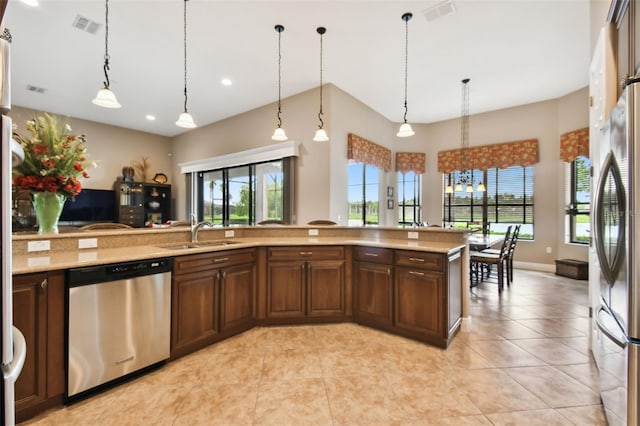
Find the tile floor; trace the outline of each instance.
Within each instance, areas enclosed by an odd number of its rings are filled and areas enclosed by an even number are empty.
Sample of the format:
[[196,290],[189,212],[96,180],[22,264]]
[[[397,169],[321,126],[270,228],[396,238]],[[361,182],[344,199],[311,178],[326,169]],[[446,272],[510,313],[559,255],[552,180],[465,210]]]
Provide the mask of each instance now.
[[587,283],[558,277],[553,274],[516,270],[514,284],[499,296],[495,284],[482,284],[472,290],[471,308],[473,332],[459,334],[447,351],[353,324],[263,328],[257,328],[168,364],[159,370],[74,405],[49,411],[23,424],[40,425],[376,425],[606,425],[597,389],[598,375],[588,351]]

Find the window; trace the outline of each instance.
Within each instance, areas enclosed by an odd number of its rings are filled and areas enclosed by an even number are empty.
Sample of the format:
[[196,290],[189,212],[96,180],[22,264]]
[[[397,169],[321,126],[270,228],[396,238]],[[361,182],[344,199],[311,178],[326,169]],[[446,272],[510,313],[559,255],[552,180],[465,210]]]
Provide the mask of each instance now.
[[[450,223],[455,227],[467,227],[470,222],[480,222],[489,224],[490,233],[504,233],[510,224],[522,224],[519,238],[526,239],[533,239],[534,234],[533,223],[533,167],[512,166],[504,169],[491,168],[485,171],[475,170],[471,171],[471,178],[474,189],[479,182],[485,182],[486,192],[476,191],[472,192],[458,191],[451,194],[444,193],[444,221]],[[460,172],[456,172],[444,175],[443,183],[445,187],[451,183],[455,184],[458,180]]]
[[285,158],[280,160],[220,169],[198,173],[198,193],[202,195],[199,201],[198,211],[202,213],[198,219],[210,221],[216,225],[252,225],[260,221],[268,219],[277,219],[289,224],[291,214],[288,201],[291,193],[289,189],[291,158]]
[[421,221],[420,186],[420,177],[422,176],[412,171],[405,173],[398,172],[398,223],[401,225],[409,225]]
[[567,163],[568,169],[567,184],[568,182],[567,198],[568,204],[566,209],[566,213],[568,218],[569,236],[570,243],[584,244],[588,244],[590,237],[590,159],[583,156],[578,156],[573,162]]
[[349,219],[348,226],[359,226],[379,223],[379,169],[374,166],[360,163],[350,160],[348,174],[349,178],[348,187]]

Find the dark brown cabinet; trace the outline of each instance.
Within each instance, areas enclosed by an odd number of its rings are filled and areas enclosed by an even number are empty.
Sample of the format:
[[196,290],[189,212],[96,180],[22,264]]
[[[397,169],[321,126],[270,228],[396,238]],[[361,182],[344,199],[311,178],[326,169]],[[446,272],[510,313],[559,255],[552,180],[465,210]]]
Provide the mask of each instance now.
[[27,346],[27,353],[22,371],[15,384],[15,399],[16,421],[22,421],[36,414],[46,408],[61,402],[64,388],[64,275],[61,271],[53,273],[41,273],[13,276],[13,323],[24,335]]
[[357,247],[354,250],[354,270],[353,274],[354,292],[354,316],[357,323],[386,329],[391,327],[393,323],[393,253],[392,249]]
[[164,223],[171,218],[171,185],[164,184],[133,182],[126,182],[118,179],[114,186],[116,196],[117,222],[125,224],[134,227],[142,227],[151,225]]
[[221,286],[221,303],[220,322],[221,332],[239,332],[250,328],[253,324],[253,296],[254,292],[253,288],[255,280],[254,276],[255,270],[253,263],[228,268],[219,271]]
[[268,248],[268,255],[266,305],[266,315],[269,320],[306,319],[332,319],[343,318],[346,313],[346,297],[344,247],[340,246],[299,246]]
[[250,328],[253,323],[253,296],[255,249],[241,249],[175,257],[172,290],[172,312],[171,357],[176,358],[202,348],[231,335]]
[[441,347],[446,347],[457,331],[461,320],[460,281],[461,255],[460,251],[448,254],[444,254],[396,250],[395,255],[394,306],[394,329],[398,334],[428,342]]

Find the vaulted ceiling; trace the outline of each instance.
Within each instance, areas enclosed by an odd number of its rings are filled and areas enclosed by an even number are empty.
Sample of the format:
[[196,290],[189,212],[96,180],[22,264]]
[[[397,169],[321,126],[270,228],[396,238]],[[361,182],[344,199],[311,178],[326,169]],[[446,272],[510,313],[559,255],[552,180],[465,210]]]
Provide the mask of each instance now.
[[[273,26],[282,23],[282,97],[289,96],[319,86],[319,25],[328,28],[324,38],[324,81],[333,83],[394,122],[403,120],[405,29],[402,14],[410,11],[408,61],[408,120],[414,123],[427,123],[460,116],[461,105],[461,78],[470,77],[470,114],[560,97],[587,85],[590,56],[589,0],[454,0],[454,12],[429,21],[424,12],[441,1],[372,1],[352,0],[330,1],[246,1],[189,0],[187,21],[189,110],[200,127],[277,100],[277,34]],[[109,43],[111,87],[123,107],[112,111],[90,103],[103,81],[105,3],[101,0],[40,0],[40,7],[29,7],[17,0],[10,0],[3,23],[13,34],[12,53],[13,104],[168,136],[186,131],[174,124],[183,107],[183,0],[110,0],[109,5]],[[73,27],[78,17],[88,19],[93,33]],[[233,80],[231,87],[220,84],[223,77]],[[147,113],[156,116],[155,122],[145,119]]]

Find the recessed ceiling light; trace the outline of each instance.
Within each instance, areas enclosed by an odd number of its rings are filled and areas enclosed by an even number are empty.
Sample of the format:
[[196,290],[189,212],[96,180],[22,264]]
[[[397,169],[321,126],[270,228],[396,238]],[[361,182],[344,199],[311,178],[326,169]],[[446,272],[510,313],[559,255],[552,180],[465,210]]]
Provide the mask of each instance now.
[[234,83],[228,78],[224,78],[221,80],[221,84],[225,86],[230,86]]
[[39,4],[38,0],[21,0],[22,3],[29,6],[35,7],[39,5]]
[[156,119],[156,117],[154,115],[148,114],[147,113],[146,118],[147,120],[151,121],[155,121]]

